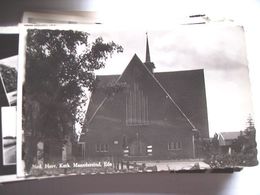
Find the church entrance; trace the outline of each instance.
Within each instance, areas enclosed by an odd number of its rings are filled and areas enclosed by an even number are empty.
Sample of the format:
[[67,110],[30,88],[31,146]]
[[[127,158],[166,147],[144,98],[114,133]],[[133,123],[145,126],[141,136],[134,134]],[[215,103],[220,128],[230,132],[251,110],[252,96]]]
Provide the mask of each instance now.
[[147,154],[146,148],[146,144],[142,141],[144,140],[141,140],[138,133],[136,133],[136,137],[129,145],[129,156],[146,156]]

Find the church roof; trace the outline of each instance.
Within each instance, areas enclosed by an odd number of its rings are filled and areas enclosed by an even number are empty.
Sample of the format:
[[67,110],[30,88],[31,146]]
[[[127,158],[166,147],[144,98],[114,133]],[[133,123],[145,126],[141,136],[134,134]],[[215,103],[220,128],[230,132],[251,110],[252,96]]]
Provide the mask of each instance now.
[[219,132],[220,138],[221,136],[223,140],[233,140],[238,138],[242,133],[243,132],[221,132],[220,134]]
[[239,135],[240,136],[245,134],[241,131],[242,132],[235,131],[237,132],[220,132],[219,135],[219,142],[220,146],[230,146],[233,142],[234,140],[238,139]]
[[[208,137],[207,109],[206,106],[205,85],[204,80],[204,73],[202,69],[197,70],[180,71],[170,72],[160,72],[152,73],[147,70],[147,72],[157,83],[160,87],[171,100],[186,119],[191,124],[192,128],[203,129],[203,137]],[[136,65],[140,66],[140,64],[147,69],[145,65],[140,60],[137,55],[134,55],[132,59],[122,75],[97,75],[97,87],[93,93],[90,101],[89,106],[86,117],[86,123],[90,123],[104,103],[107,99],[106,94],[102,91],[108,84],[118,82],[120,78],[129,73],[130,66]]]

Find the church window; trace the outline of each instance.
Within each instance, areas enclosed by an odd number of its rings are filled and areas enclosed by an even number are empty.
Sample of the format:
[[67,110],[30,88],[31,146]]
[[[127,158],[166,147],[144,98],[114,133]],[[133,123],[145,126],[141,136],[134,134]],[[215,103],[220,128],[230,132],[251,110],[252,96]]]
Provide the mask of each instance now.
[[109,151],[109,147],[108,144],[96,144],[96,152],[108,152]]
[[126,96],[126,125],[132,126],[137,125],[145,125],[149,124],[148,115],[148,97],[146,96],[145,95],[142,90],[139,89],[139,85],[135,83],[134,82],[133,87],[129,92],[129,94],[130,95]]
[[100,144],[96,144],[96,152],[100,152]]
[[181,150],[182,149],[182,145],[181,141],[171,141],[169,142],[168,143],[168,150]]
[[104,144],[104,151],[102,152],[108,152],[108,144]]
[[103,152],[104,150],[104,144],[100,144],[100,151]]
[[125,148],[128,146],[127,138],[125,134],[123,137],[123,142],[122,147]]

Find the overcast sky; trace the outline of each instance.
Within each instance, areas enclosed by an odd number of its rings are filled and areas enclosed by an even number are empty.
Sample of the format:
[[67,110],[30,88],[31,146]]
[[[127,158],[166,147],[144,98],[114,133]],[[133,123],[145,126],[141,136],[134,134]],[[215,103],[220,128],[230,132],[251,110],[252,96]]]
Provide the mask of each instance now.
[[17,69],[18,60],[18,56],[16,55],[14,56],[13,56],[6,58],[0,59],[0,64],[3,64],[7,66],[12,67]]
[[[146,34],[148,31],[151,59],[156,67],[155,72],[200,69],[204,69],[205,74],[206,90],[208,112],[209,128],[211,137],[215,132],[230,131],[237,131],[244,130],[246,126],[246,121],[250,113],[253,116],[249,78],[246,54],[246,48],[243,28],[239,26],[224,25],[219,23],[211,23],[213,24],[195,25],[172,25],[172,29],[161,30],[139,30],[143,27],[134,28],[129,26],[126,30],[120,30],[116,27],[108,29],[107,27],[100,25],[80,26],[90,34],[89,39],[90,42],[99,36],[103,37],[104,41],[112,41],[123,46],[125,52],[118,54],[114,54],[112,58],[108,60],[105,68],[97,72],[97,74],[121,74],[128,64],[135,53],[136,53],[143,62],[145,58]],[[55,29],[55,26],[50,26],[50,29]],[[68,29],[68,26],[63,26],[64,29]]]
[[[249,114],[253,115],[252,110],[251,96],[247,62],[246,55],[246,49],[244,37],[244,31],[242,27],[238,26],[208,25],[185,25],[177,26],[173,29],[167,30],[148,30],[151,59],[154,63],[156,67],[155,72],[186,70],[199,69],[203,68],[205,72],[206,90],[210,133],[212,136],[215,132],[228,131],[237,131],[244,130]],[[101,34],[105,41],[113,41],[123,46],[124,50],[123,54],[114,54],[112,58],[107,61],[106,68],[98,72],[98,74],[121,74],[128,64],[135,53],[136,53],[143,62],[145,58],[146,34],[146,30],[134,30],[120,31],[112,30],[105,33],[97,33],[91,32],[91,39]]]

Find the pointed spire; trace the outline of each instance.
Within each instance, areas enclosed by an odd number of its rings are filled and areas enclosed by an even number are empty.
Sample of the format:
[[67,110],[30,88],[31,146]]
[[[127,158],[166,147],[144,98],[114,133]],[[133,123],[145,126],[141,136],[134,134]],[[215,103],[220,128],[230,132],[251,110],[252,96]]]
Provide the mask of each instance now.
[[144,62],[149,63],[151,62],[150,57],[149,45],[148,40],[148,34],[146,31],[146,61]]
[[150,71],[151,72],[153,73],[153,70],[155,67],[153,62],[151,62],[150,53],[148,39],[148,34],[146,31],[146,59],[144,63],[146,66]]

